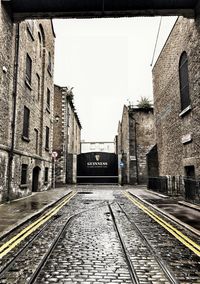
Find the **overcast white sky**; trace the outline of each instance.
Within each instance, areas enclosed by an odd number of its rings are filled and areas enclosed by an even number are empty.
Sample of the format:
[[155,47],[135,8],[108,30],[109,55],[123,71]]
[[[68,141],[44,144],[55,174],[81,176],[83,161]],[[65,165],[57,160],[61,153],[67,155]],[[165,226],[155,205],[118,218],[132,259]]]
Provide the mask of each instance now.
[[[82,140],[89,141],[113,141],[114,137],[117,133],[118,121],[121,120],[123,105],[129,101],[136,105],[141,96],[147,96],[152,100],[152,74],[150,65],[152,58],[160,17],[149,18],[141,17],[139,18],[99,19],[77,20],[54,20],[54,26],[56,34],[55,78],[55,83],[61,86],[66,86],[73,87],[75,105],[83,128],[82,133]],[[156,59],[167,38],[176,18],[174,17],[167,17],[162,19],[162,25],[156,55]]]

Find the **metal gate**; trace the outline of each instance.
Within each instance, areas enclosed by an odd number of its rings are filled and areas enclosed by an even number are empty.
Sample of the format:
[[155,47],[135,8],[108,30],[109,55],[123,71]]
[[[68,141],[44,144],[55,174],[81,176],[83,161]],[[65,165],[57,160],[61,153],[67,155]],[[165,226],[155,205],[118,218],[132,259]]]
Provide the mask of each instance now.
[[116,154],[104,152],[89,152],[91,153],[86,153],[78,155],[77,158],[77,183],[82,184],[118,184],[118,157]]

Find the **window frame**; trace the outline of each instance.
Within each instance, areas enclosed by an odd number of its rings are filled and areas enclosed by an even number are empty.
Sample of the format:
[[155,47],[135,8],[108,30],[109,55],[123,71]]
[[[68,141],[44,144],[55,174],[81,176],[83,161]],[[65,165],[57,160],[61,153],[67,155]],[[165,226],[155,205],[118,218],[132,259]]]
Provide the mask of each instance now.
[[45,142],[45,148],[48,152],[49,150],[49,143],[50,133],[50,129],[47,125],[46,127],[46,131]]
[[51,98],[51,92],[49,88],[47,88],[47,100],[46,101],[47,105],[46,106],[48,111],[50,112],[50,108]]
[[23,125],[22,136],[23,140],[27,141],[28,142],[30,141],[29,137],[30,131],[30,109],[28,107],[24,106],[23,121]]
[[32,59],[28,53],[26,55],[26,63],[25,76],[25,80],[28,85],[31,86],[32,78],[32,63],[33,65]]
[[[190,96],[189,83],[189,79],[188,60],[187,52],[183,51],[180,57],[179,64],[179,76],[180,92],[180,96],[181,112],[181,116],[191,109],[190,105],[191,103]],[[188,111],[185,111],[186,110]]]
[[48,184],[49,180],[49,168],[47,167],[45,167],[45,171],[44,182],[46,184]]
[[28,164],[22,164],[21,167],[21,181],[20,185],[23,187],[27,186],[28,169]]

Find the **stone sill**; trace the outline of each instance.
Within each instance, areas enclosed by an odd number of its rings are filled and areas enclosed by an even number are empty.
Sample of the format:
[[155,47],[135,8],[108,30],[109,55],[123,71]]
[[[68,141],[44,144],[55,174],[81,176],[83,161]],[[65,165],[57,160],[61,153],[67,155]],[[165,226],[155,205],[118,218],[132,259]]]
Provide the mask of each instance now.
[[51,77],[53,76],[52,73],[52,71],[48,65],[47,70],[48,72]]
[[179,115],[179,117],[183,117],[185,115],[189,112],[190,112],[192,108],[190,104],[189,106],[182,111]]
[[27,141],[25,142],[30,142],[30,139],[28,137],[22,136],[22,140]]
[[30,83],[27,79],[26,77],[25,82],[26,86],[32,91],[32,88]]
[[21,183],[20,188],[25,189],[28,187],[28,184],[22,184]]
[[50,109],[49,106],[46,106],[46,110],[49,114],[50,113]]

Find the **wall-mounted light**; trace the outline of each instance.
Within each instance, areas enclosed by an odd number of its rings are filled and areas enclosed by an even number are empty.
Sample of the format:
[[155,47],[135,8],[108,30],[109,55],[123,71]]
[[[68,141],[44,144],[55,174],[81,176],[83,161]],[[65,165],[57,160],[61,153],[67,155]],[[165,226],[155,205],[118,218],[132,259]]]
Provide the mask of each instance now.
[[55,122],[57,123],[59,121],[60,117],[61,116],[57,115],[55,117]]
[[4,65],[3,68],[2,68],[4,73],[7,73],[8,70],[7,69]]

